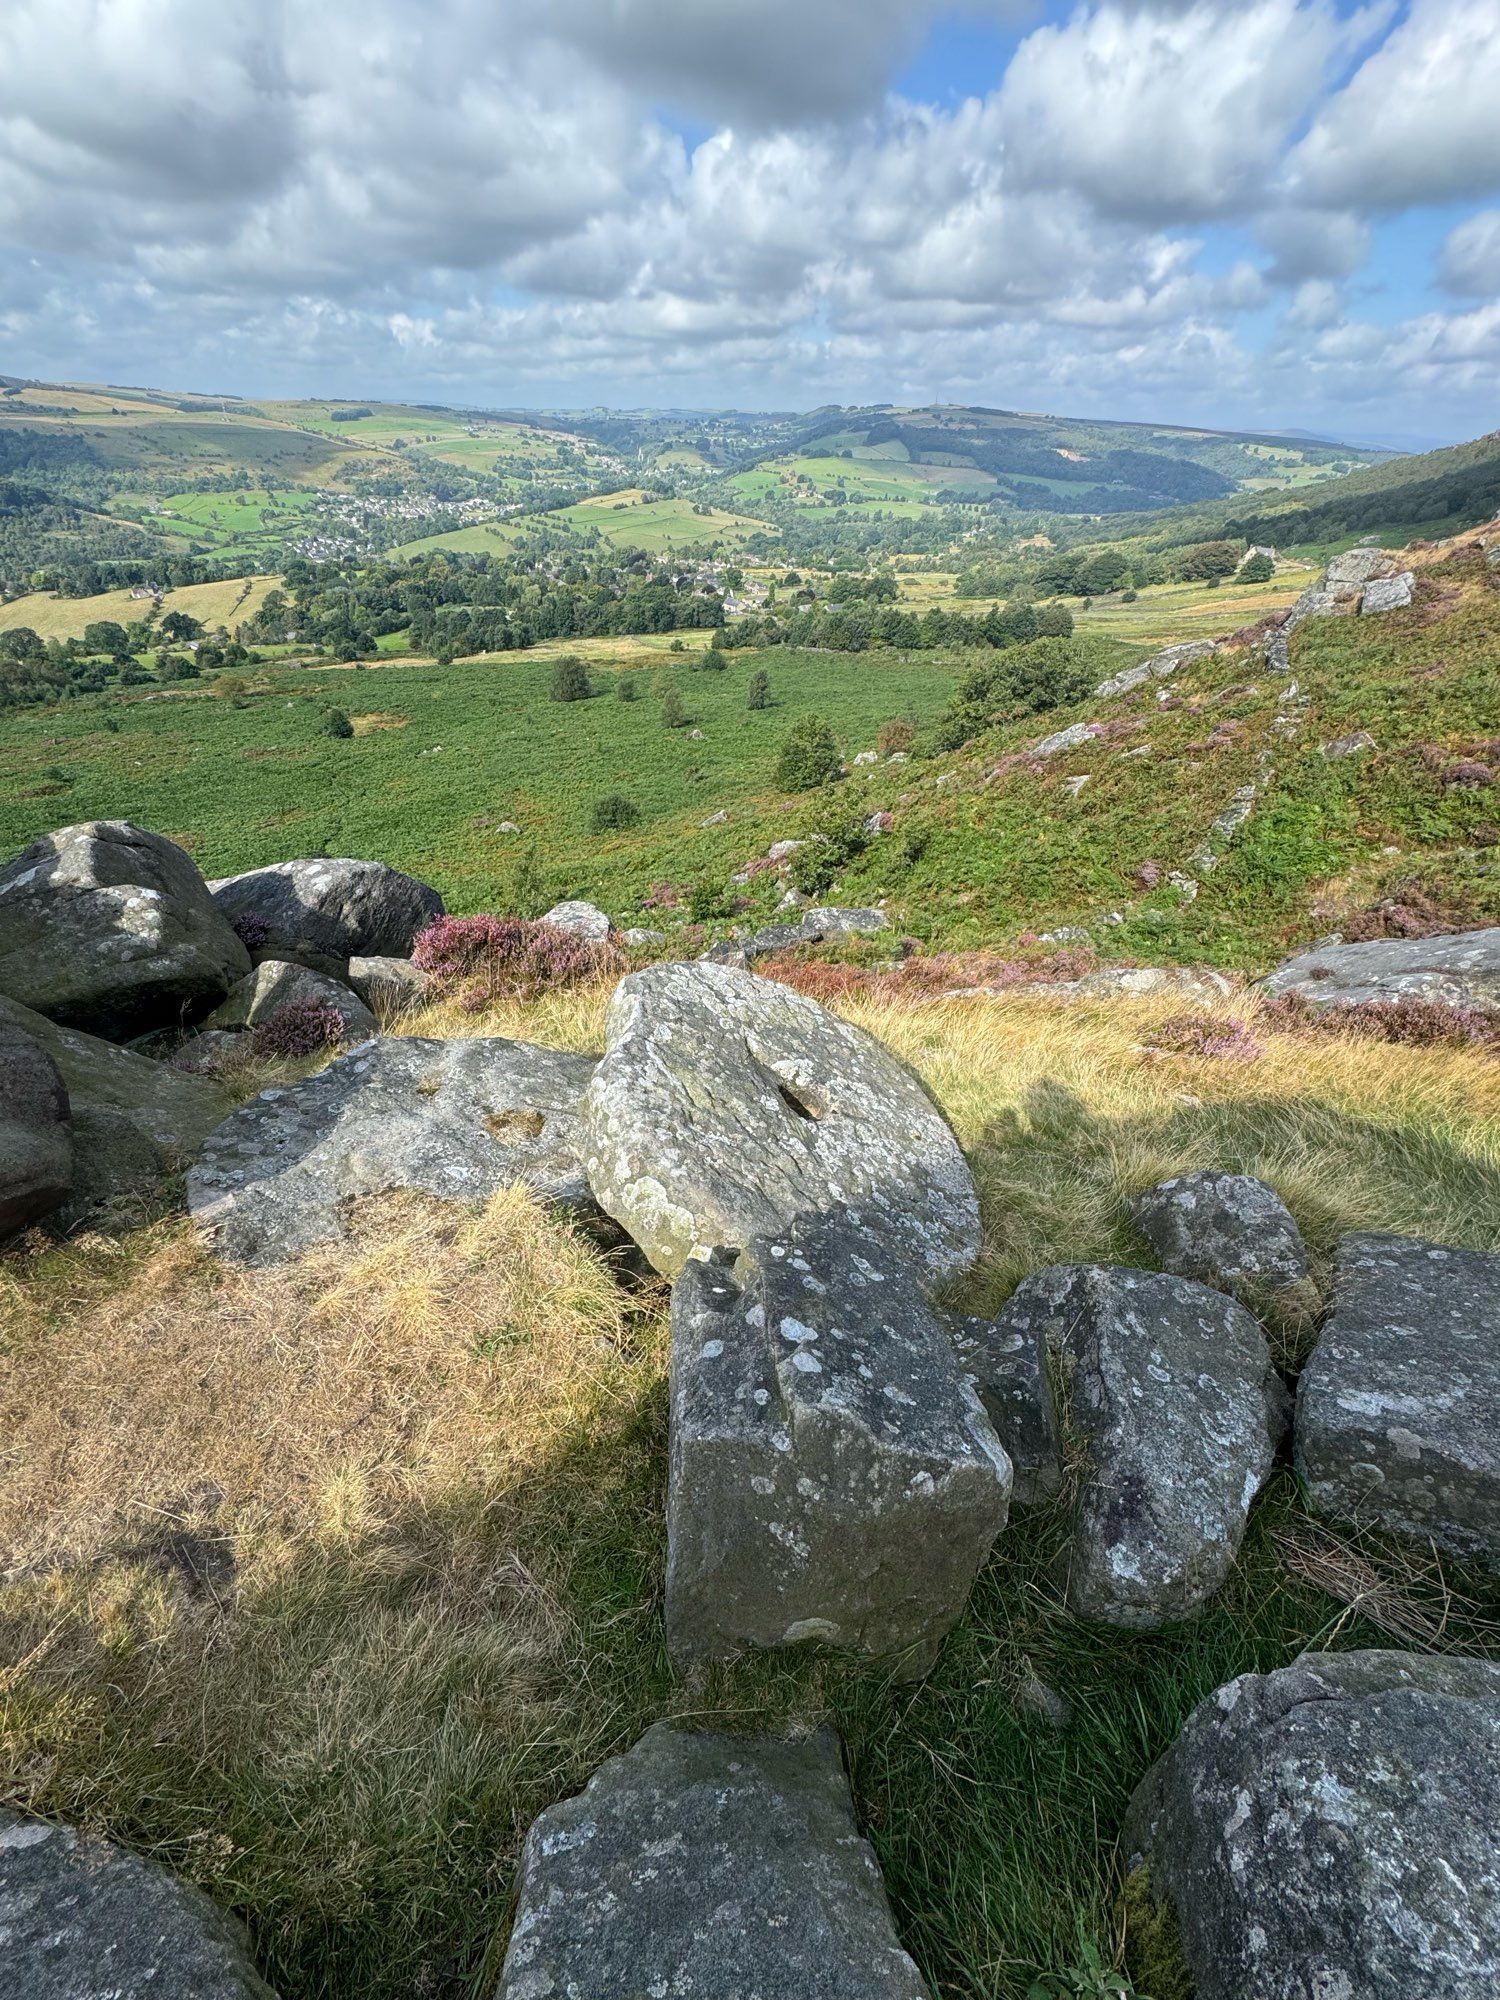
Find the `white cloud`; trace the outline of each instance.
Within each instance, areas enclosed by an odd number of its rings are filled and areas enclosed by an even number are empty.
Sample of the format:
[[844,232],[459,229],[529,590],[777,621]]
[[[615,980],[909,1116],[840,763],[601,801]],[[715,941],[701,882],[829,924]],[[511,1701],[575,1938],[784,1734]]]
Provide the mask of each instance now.
[[1500,210],[1487,210],[1476,214],[1452,230],[1441,247],[1439,259],[1440,280],[1448,290],[1458,295],[1481,298],[1500,297]]

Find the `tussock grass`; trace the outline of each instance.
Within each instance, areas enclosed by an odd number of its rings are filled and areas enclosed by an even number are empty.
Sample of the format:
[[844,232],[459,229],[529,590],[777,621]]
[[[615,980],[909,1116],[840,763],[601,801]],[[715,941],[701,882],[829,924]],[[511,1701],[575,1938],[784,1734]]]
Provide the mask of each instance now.
[[[470,2000],[493,1989],[518,1844],[531,1818],[664,1714],[747,1729],[833,1720],[844,1735],[862,1822],[879,1850],[903,1937],[944,2000],[1019,2000],[1036,1973],[1121,1942],[1115,1838],[1128,1793],[1198,1700],[1234,1673],[1282,1665],[1306,1645],[1389,1644],[1493,1652],[1500,1619],[1495,1586],[1416,1551],[1310,1520],[1285,1472],[1260,1502],[1230,1584],[1199,1618],[1166,1634],[1126,1636],[1076,1622],[1056,1588],[1067,1523],[1055,1507],[1013,1521],[933,1675],[915,1689],[845,1660],[808,1653],[749,1660],[690,1684],[671,1677],[661,1641],[666,1333],[663,1289],[638,1284],[581,1235],[511,1190],[473,1214],[406,1197],[366,1204],[350,1241],[279,1272],[227,1272],[200,1253],[179,1220],[0,1260],[0,1797],[105,1828],[185,1873],[246,1916],[282,2000]],[[1500,1202],[1500,1066],[1476,1052],[1307,1039],[1256,1026],[1267,1052],[1254,1064],[1152,1055],[1149,1042],[1173,1001],[1060,1006],[1022,997],[897,1006],[855,998],[842,1007],[914,1064],[955,1121],[981,1179],[988,1241],[966,1302],[992,1308],[1027,1271],[1052,1260],[1146,1257],[1122,1201],[1163,1174],[1199,1164],[1244,1167],[1280,1187],[1322,1259],[1345,1227],[1389,1227],[1495,1248]],[[403,1018],[403,1032],[508,1034],[584,1050],[600,1046],[607,988],[590,986],[472,1015],[441,1004]],[[1038,1715],[1038,1682],[1067,1705],[1065,1722]],[[1292,1357],[1308,1329],[1275,1329]]]

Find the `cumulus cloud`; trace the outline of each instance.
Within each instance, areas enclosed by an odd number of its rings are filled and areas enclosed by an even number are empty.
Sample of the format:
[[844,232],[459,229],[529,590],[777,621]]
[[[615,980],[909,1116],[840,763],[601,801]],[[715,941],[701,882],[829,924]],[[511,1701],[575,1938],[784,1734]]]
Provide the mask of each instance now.
[[[1405,11],[1322,0],[1055,0],[1044,20],[1027,0],[343,0],[255,0],[8,0],[0,14],[0,367],[15,372],[509,400],[620,397],[775,402],[945,396],[1212,420],[1306,421],[1309,381],[1326,404],[1360,398],[1398,335],[1346,317],[1369,256],[1371,214],[1500,188],[1500,26],[1492,0],[1417,0]],[[1021,27],[1004,76],[963,76],[940,105],[902,101],[892,81],[953,14]],[[1474,381],[1490,335],[1470,311],[1400,320],[1400,350],[1433,389]],[[1455,297],[1485,301],[1499,292],[1496,210],[1453,228],[1436,268]]]

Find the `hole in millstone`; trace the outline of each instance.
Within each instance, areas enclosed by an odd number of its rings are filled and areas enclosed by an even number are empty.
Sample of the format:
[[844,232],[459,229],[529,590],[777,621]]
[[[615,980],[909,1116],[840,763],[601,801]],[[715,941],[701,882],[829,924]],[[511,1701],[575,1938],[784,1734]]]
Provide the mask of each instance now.
[[539,1138],[543,1132],[545,1124],[544,1115],[535,1111],[510,1110],[490,1113],[486,1121],[489,1132],[499,1142],[512,1144]]
[[822,1109],[784,1081],[778,1079],[777,1086],[778,1092],[783,1102],[794,1115],[810,1122],[815,1122],[822,1117]]

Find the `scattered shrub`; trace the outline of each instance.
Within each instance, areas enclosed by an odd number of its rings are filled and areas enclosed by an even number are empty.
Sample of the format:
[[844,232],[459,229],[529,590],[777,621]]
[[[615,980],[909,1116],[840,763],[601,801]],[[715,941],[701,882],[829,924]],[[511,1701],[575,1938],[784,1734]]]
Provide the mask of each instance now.
[[263,949],[269,939],[269,929],[264,920],[250,912],[242,912],[231,920],[231,927],[249,952],[253,952]]
[[807,716],[795,723],[783,743],[775,773],[777,785],[789,792],[811,790],[837,779],[842,773],[842,763],[836,740],[828,723],[818,716]]
[[469,917],[442,917],[418,935],[411,952],[414,966],[427,973],[437,996],[454,998],[467,1011],[477,1011],[499,997],[530,997],[546,989],[564,986],[595,976],[615,962],[611,948],[578,937],[551,924],[520,918],[486,914]]
[[346,1037],[345,1022],[337,1009],[327,1003],[310,998],[288,1002],[277,1008],[250,1032],[253,1039],[253,1053],[259,1056],[304,1057],[337,1045]]
[[730,914],[728,899],[723,889],[716,884],[706,879],[693,885],[688,901],[689,920],[694,924],[704,924],[724,917]]
[[1500,1016],[1438,1000],[1410,997],[1320,1008],[1296,993],[1278,996],[1262,1004],[1260,1019],[1267,1025],[1286,1032],[1373,1040],[1412,1047],[1458,1045],[1500,1052]]
[[354,732],[348,713],[339,708],[330,708],[324,716],[321,727],[324,734],[332,738],[341,739],[353,738]]
[[638,688],[633,676],[623,675],[618,678],[616,685],[617,698],[625,702],[634,702],[638,697]]
[[679,692],[674,686],[667,686],[662,698],[662,720],[665,726],[671,729],[682,728],[689,720]]
[[642,816],[639,806],[625,794],[612,793],[595,800],[591,814],[591,831],[597,835],[633,827],[639,823]]
[[837,814],[825,818],[814,835],[793,853],[789,861],[789,873],[792,885],[803,894],[815,897],[825,894],[843,868],[860,855],[869,844],[871,836],[862,817]]
[[1237,1019],[1201,1014],[1174,1015],[1159,1025],[1149,1038],[1148,1047],[1155,1053],[1244,1062],[1258,1061],[1265,1053],[1264,1045],[1247,1024]]
[[550,689],[550,698],[555,702],[565,703],[588,699],[593,692],[584,660],[575,655],[564,655],[555,662]]
[[877,734],[876,746],[881,756],[886,757],[900,753],[910,753],[915,741],[916,732],[914,723],[906,718],[895,718],[881,724]]
[[752,675],[747,692],[747,709],[754,711],[764,710],[771,705],[771,694],[769,676],[765,668],[760,668]]
[[1242,584],[1260,584],[1275,579],[1275,565],[1273,559],[1263,552],[1257,551],[1248,557],[1236,573],[1236,581]]

